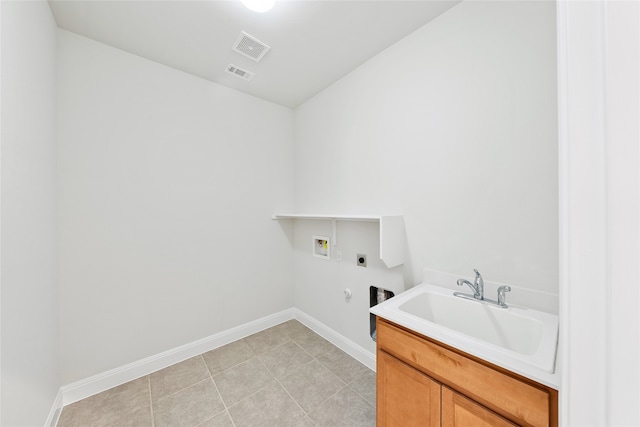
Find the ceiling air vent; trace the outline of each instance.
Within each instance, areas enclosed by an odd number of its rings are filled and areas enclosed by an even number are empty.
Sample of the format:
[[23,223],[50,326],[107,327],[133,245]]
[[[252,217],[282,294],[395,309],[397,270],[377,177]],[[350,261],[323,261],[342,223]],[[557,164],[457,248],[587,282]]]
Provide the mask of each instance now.
[[251,72],[240,68],[232,64],[229,64],[226,69],[226,72],[235,76],[243,79],[248,81],[252,79],[254,77],[254,73]]
[[257,39],[242,31],[232,48],[232,50],[252,59],[257,62],[261,60],[264,56],[270,49],[270,47]]

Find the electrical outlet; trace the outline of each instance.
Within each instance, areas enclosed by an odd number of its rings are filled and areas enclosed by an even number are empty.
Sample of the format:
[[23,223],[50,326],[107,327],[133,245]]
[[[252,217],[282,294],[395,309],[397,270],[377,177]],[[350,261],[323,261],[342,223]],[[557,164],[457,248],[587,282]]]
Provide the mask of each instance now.
[[367,266],[366,255],[367,254],[357,254],[357,266],[365,267]]

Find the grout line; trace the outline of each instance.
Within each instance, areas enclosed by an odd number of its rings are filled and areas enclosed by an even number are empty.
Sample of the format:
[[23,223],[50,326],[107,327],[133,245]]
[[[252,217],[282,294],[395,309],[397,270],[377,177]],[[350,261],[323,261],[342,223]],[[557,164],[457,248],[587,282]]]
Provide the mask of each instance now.
[[278,384],[285,392],[297,406],[301,409],[303,413],[306,417],[310,421],[315,425],[316,425],[309,415],[309,414],[298,402],[289,392],[286,388],[280,381],[279,379],[274,377],[275,380]]
[[[160,370],[154,372],[148,375],[150,382],[151,375],[152,375],[163,370],[168,369],[179,364],[186,362],[187,360],[194,359],[200,357],[202,362],[207,370],[208,377],[213,381],[212,377],[207,364],[202,355],[200,354],[176,363]],[[174,392],[156,400],[156,402],[162,401],[179,393],[200,383],[208,379],[204,377],[195,382],[188,385]],[[151,396],[151,401],[153,405],[154,400]]]
[[320,408],[327,402],[339,393],[343,391],[344,389],[348,387],[348,386],[345,382],[345,385],[333,394],[319,404],[317,406],[312,412],[314,412],[318,410]]
[[[328,353],[330,350],[325,351],[315,356],[310,352],[303,347],[296,339],[292,338],[290,338],[292,342],[293,342],[299,347],[313,359],[316,360],[320,357]],[[313,330],[309,330],[309,334],[310,333],[325,341],[327,341],[331,346],[340,349],[332,343],[325,339],[314,331]]]
[[[238,366],[248,361],[253,358],[258,356],[254,350],[245,342],[245,343],[253,355],[249,358],[245,360],[243,360],[235,364],[224,369],[217,373],[215,374],[217,375],[221,374]],[[206,365],[208,370],[209,370],[209,374],[213,381],[213,376],[205,360],[205,365]],[[244,342],[244,338],[238,340],[228,344],[227,345],[242,341]],[[203,354],[207,353],[211,352],[210,351],[203,353],[199,355],[203,357],[203,361],[204,359]],[[213,349],[215,350],[210,350],[212,351],[219,350],[217,349]],[[223,347],[218,347],[221,348]]]
[[[156,401],[154,402],[158,403],[163,401],[180,393],[201,383],[210,379],[210,377],[208,378],[203,378],[179,390],[165,396],[164,396]],[[152,403],[153,405],[153,401],[152,399]]]
[[284,338],[286,338],[286,341],[282,343],[275,346],[271,347],[266,350],[262,351],[258,354],[253,348],[251,349],[256,357],[266,354],[287,344],[291,343],[295,343],[289,336],[283,335]]
[[376,406],[370,402],[360,393],[351,387],[349,382],[349,384],[347,384],[347,387],[357,395],[367,404],[375,408]]
[[[236,427],[235,423],[229,411],[229,409],[214,379],[210,369],[209,368],[209,367],[204,359],[203,354],[200,355],[200,356],[205,365],[206,368],[209,375],[209,377],[213,384],[216,391],[217,392],[220,399],[223,404],[224,410],[227,414],[232,423],[232,427]],[[217,413],[214,417],[218,415]]]
[[[253,356],[236,364],[221,371],[217,373],[216,372],[216,376],[224,373],[240,366],[241,365],[246,363],[255,358],[258,359],[258,355],[254,352]],[[209,374],[213,381],[213,376],[209,370]]]
[[270,385],[268,384],[263,387],[253,392],[246,395],[241,399],[229,407],[232,408],[243,402],[249,398],[253,396],[267,388]]
[[149,392],[149,399],[151,418],[151,427],[155,427],[154,413],[153,410],[153,402],[151,392],[151,384],[150,375],[147,375],[147,379]]
[[[352,385],[358,378],[357,377],[353,379],[346,385],[350,388],[350,389],[360,396],[365,402],[375,407],[375,404],[370,403],[364,395],[353,388]],[[375,371],[373,374],[374,376],[374,390],[377,386],[377,379]]]
[[310,357],[315,360],[317,358],[315,357],[301,346],[298,342],[292,339],[292,342],[306,354]]
[[317,409],[326,403],[334,396],[339,393],[346,388],[350,386],[346,383],[340,378],[340,380],[344,385],[337,391],[330,396],[328,397],[319,404]]

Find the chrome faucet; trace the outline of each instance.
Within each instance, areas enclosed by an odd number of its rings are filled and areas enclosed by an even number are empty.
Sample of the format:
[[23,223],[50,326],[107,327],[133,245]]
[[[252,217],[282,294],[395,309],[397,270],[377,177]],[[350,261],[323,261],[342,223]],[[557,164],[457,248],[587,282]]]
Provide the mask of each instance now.
[[496,305],[501,308],[509,308],[505,301],[506,301],[506,292],[511,292],[511,287],[507,286],[500,286],[497,291],[498,295],[498,300],[496,301],[488,298],[484,298],[484,282],[482,277],[478,270],[474,269],[475,275],[476,273],[474,283],[469,282],[468,280],[462,279],[457,280],[457,285],[461,286],[465,284],[469,286],[473,291],[473,295],[455,291],[453,295],[459,297],[471,300],[477,300],[483,304]]
[[484,282],[482,277],[478,270],[474,269],[475,275],[476,273],[475,279],[473,284],[465,279],[459,279],[456,285],[461,286],[465,284],[471,287],[474,292],[473,298],[480,300],[484,300]]

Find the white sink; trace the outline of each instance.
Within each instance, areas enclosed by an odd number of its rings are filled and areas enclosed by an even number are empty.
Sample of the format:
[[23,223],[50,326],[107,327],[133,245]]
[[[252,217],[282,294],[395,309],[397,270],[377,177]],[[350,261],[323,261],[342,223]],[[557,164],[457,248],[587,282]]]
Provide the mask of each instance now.
[[452,290],[442,287],[426,284],[421,284],[386,301],[371,308],[371,312],[388,320],[488,361],[549,385],[556,385],[544,374],[554,374],[558,337],[558,316],[539,311],[511,305],[507,308],[500,307],[454,296]]
[[452,330],[525,355],[534,355],[539,347],[542,336],[543,322],[530,311],[525,314],[516,308],[509,310],[457,297],[431,292],[423,292],[399,306],[400,310]]

